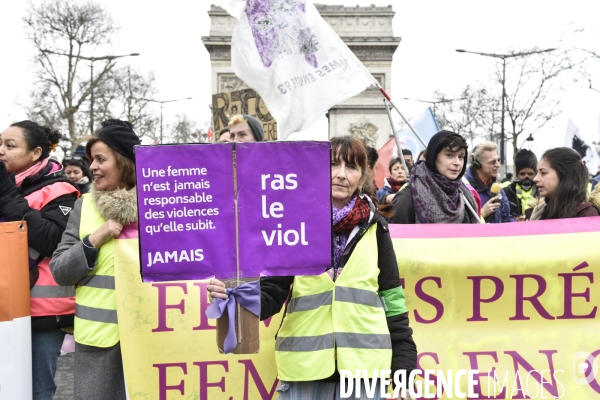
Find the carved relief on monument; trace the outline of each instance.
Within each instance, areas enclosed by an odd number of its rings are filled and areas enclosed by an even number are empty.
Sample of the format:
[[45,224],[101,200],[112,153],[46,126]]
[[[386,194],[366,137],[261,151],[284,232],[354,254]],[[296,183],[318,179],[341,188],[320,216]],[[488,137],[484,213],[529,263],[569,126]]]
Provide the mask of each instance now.
[[370,48],[366,47],[362,47],[352,46],[350,43],[350,48],[359,60],[364,61],[392,61],[395,48],[391,47],[389,49],[383,48],[374,47]]
[[239,78],[234,74],[218,74],[218,92],[222,93],[223,92],[228,92],[235,91],[248,88],[248,86]]
[[378,139],[378,127],[374,124],[370,122],[367,118],[363,117],[356,123],[351,123],[350,126],[349,133],[353,136],[357,137],[361,139],[365,142],[367,146],[376,147]]
[[[381,87],[385,88],[385,74],[375,74],[375,73],[371,75],[377,80],[377,81],[381,86]],[[377,86],[375,85],[371,85],[364,91],[375,91],[379,92],[379,90]]]

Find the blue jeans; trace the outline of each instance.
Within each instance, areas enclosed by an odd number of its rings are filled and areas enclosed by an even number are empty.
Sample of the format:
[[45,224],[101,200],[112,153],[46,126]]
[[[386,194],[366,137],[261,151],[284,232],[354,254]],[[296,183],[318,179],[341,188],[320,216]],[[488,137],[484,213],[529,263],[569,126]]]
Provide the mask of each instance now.
[[46,330],[32,331],[32,372],[33,394],[33,400],[52,400],[57,387],[54,380],[56,370],[57,362],[65,335],[65,332],[60,329]]

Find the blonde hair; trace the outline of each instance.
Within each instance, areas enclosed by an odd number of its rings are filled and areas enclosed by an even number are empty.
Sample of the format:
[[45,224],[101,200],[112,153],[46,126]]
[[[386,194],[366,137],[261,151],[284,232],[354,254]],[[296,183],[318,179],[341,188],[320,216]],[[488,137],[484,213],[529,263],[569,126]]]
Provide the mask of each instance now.
[[248,123],[248,121],[240,114],[238,114],[231,117],[228,123],[228,127],[231,127],[239,123]]
[[472,159],[477,161],[481,163],[485,162],[482,158],[483,153],[486,151],[498,151],[498,146],[497,144],[492,142],[487,141],[476,145],[473,151],[472,158]]

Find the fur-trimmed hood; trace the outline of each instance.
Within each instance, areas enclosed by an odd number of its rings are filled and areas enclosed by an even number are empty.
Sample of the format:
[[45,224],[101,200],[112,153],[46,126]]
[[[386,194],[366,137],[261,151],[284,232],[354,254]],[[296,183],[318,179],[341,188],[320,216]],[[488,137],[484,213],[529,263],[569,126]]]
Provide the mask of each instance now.
[[92,183],[89,194],[90,193],[101,216],[106,220],[112,219],[125,226],[138,221],[137,206],[137,192],[135,187],[129,190],[125,189],[118,189],[110,191],[100,191],[96,189],[96,184]]
[[600,210],[600,184],[598,184],[595,188],[590,194],[588,200],[593,206]]

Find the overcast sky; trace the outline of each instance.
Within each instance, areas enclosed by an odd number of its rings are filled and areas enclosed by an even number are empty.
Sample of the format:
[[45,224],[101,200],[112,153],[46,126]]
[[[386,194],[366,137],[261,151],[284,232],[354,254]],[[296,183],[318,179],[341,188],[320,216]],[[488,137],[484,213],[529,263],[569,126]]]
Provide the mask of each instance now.
[[[520,49],[557,47],[562,33],[569,25],[593,31],[597,26],[596,2],[575,0],[558,2],[524,0],[484,1],[479,0],[429,1],[341,1],[321,0],[321,4],[368,5],[393,5],[396,14],[394,20],[394,35],[403,38],[392,63],[392,97],[405,114],[416,118],[427,106],[422,103],[401,100],[405,97],[429,100],[437,88],[452,96],[468,84],[494,85],[490,78],[495,68],[493,59],[454,52],[456,48],[492,53]],[[193,100],[164,105],[165,122],[182,112],[201,123],[210,119],[210,60],[200,38],[209,34],[210,23],[207,13],[212,0],[177,0],[163,1],[103,0],[102,2],[121,28],[114,43],[113,54],[141,53],[141,56],[117,61],[121,65],[129,64],[143,72],[154,71],[159,92],[155,99],[166,100],[193,96]],[[0,54],[2,58],[0,73],[0,130],[10,123],[26,117],[20,104],[27,103],[33,80],[32,47],[26,40],[22,20],[28,3],[24,0],[0,1]],[[588,82],[570,85],[563,95],[562,114],[547,128],[535,135],[534,151],[540,155],[545,148],[562,145],[568,118],[574,119],[588,143],[598,139],[598,122],[600,118],[600,93],[587,88]],[[326,138],[326,124],[323,119],[314,128],[312,137]],[[600,90],[600,59],[591,71]],[[589,44],[594,39],[588,35]]]

